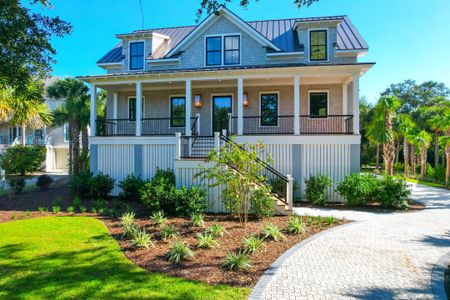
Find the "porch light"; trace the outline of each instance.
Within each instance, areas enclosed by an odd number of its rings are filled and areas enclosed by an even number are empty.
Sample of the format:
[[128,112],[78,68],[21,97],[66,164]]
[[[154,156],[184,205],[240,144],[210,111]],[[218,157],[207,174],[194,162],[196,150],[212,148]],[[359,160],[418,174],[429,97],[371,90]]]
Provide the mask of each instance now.
[[195,95],[194,100],[195,104],[194,104],[196,108],[200,108],[202,107],[201,96],[202,95],[199,94]]
[[248,93],[244,93],[243,96],[243,105],[244,107],[248,107],[249,103],[248,102]]

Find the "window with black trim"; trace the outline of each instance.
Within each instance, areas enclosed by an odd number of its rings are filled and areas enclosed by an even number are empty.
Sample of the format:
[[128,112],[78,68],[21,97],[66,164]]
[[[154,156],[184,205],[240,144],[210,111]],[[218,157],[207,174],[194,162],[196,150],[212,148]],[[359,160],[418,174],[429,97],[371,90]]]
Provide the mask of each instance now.
[[[128,107],[128,117],[129,121],[135,121],[136,119],[136,98],[129,98]],[[142,100],[142,117],[144,117],[144,97]]]
[[144,69],[144,42],[130,42],[130,70],[140,70]]
[[206,40],[206,65],[209,66],[221,65],[222,63],[222,38],[220,37],[207,37]]
[[327,42],[327,30],[313,30],[315,31],[310,31],[310,61],[327,61],[328,59]]
[[227,65],[231,65],[240,64],[240,36],[236,35],[234,36],[225,36],[224,39],[224,64]]
[[310,116],[313,117],[326,117],[328,114],[328,93],[324,92],[313,92],[315,93],[310,93]]
[[171,121],[171,127],[184,127],[185,125],[185,120],[186,110],[185,103],[186,98],[184,97],[171,97],[170,103]]
[[261,105],[260,110],[261,108],[261,126],[278,126],[278,94],[274,93],[269,93],[271,94],[261,94],[260,105]]

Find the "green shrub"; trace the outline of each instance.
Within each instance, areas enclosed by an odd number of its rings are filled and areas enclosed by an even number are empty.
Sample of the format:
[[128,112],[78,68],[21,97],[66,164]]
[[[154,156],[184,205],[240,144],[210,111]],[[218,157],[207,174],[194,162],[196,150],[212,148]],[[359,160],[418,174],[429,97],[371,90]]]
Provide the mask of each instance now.
[[41,213],[48,212],[48,208],[46,207],[38,207],[38,211]]
[[252,235],[248,237],[243,239],[243,248],[244,252],[248,254],[252,254],[258,252],[263,245],[264,240],[259,237],[254,235]]
[[57,206],[61,206],[63,199],[63,197],[61,196],[57,196],[53,202],[53,205]]
[[143,229],[138,229],[140,230],[135,231],[132,237],[131,241],[133,246],[137,248],[144,248],[148,249],[151,246],[153,246],[153,244],[151,240],[152,238],[152,236]]
[[7,175],[17,175],[24,176],[28,173],[39,171],[42,167],[45,160],[46,154],[46,148],[38,145],[32,146],[28,146],[16,145],[6,149],[0,157],[0,169],[3,169]]
[[126,228],[134,224],[135,224],[135,214],[132,212],[126,212],[128,213],[124,213],[120,218],[121,223],[123,228]]
[[375,190],[379,183],[379,181],[374,175],[368,174],[363,175],[355,173],[345,177],[343,181],[339,183],[336,189],[337,192],[346,199],[348,206],[356,206],[365,205],[373,201],[373,195]]
[[138,201],[140,196],[140,190],[143,186],[145,182],[144,180],[143,180],[139,177],[135,176],[131,174],[126,177],[126,178],[119,182],[118,186],[121,190],[119,196],[122,200],[127,201]]
[[75,210],[73,206],[70,206],[66,208],[66,211],[69,213],[73,213]]
[[177,264],[184,260],[189,260],[193,258],[194,254],[187,244],[179,240],[177,241],[171,245],[167,254],[166,257],[167,260],[172,263]]
[[246,270],[250,269],[251,268],[251,264],[249,258],[247,254],[243,252],[229,252],[225,258],[223,264],[222,263],[223,268],[229,271]]
[[22,192],[25,187],[26,183],[24,177],[18,176],[8,176],[7,179],[10,187],[13,192],[13,195],[17,193],[18,193]]
[[104,199],[108,198],[109,194],[113,189],[115,180],[111,177],[108,175],[104,174],[100,172],[98,175],[92,177],[92,184],[90,193],[90,197],[96,199]]
[[404,163],[400,162],[396,162],[395,164],[394,162],[393,168],[395,172],[404,172]]
[[262,236],[266,239],[275,241],[279,241],[285,238],[281,231],[280,230],[277,226],[271,223],[265,225],[262,232]]
[[141,202],[147,206],[152,212],[162,210],[167,213],[171,215],[175,213],[175,204],[176,200],[175,189],[175,176],[172,170],[164,170],[158,169],[155,175],[151,181],[145,183],[140,192],[140,198]]
[[98,199],[93,202],[93,206],[100,212],[98,213],[102,213],[100,211],[101,209],[103,212],[106,207],[106,201],[102,199]]
[[56,205],[55,205],[53,206],[52,207],[52,212],[55,213],[55,214],[60,213],[61,209],[60,206]]
[[173,238],[179,234],[176,228],[173,224],[165,224],[161,229],[161,236],[164,240]]
[[290,234],[301,234],[304,230],[304,225],[302,220],[301,217],[297,216],[291,216],[288,221],[285,231]]
[[53,183],[54,179],[49,176],[44,174],[45,175],[40,175],[37,179],[36,186],[37,186],[43,191],[44,191],[48,190],[51,183]]
[[203,248],[205,249],[216,248],[219,244],[215,239],[213,235],[207,232],[204,232],[197,235],[197,248]]
[[167,222],[167,218],[165,216],[163,211],[157,211],[159,212],[154,212],[150,218],[156,225],[160,226],[166,223]]
[[96,213],[98,212],[96,208],[94,207],[91,208],[91,213],[97,214]]
[[191,217],[191,223],[190,221],[191,226],[196,227],[203,227],[204,225],[204,216],[201,214],[192,214]]
[[217,224],[214,224],[209,227],[204,231],[210,234],[214,236],[212,237],[223,237],[224,233],[226,233],[226,232],[225,228],[221,225]]
[[73,176],[72,177],[68,185],[70,190],[71,194],[75,196],[84,198],[88,198],[91,196],[91,192],[93,181],[93,173],[85,171],[82,171],[77,174]]
[[269,191],[264,188],[260,188],[254,190],[251,195],[250,204],[250,212],[258,219],[269,217],[273,216],[275,212],[274,201],[275,203],[275,198],[271,195],[270,191]]
[[72,206],[76,209],[78,209],[81,205],[81,200],[77,195],[72,202]]
[[439,164],[436,168],[434,168],[429,164],[427,164],[426,173],[428,178],[429,176],[434,181],[438,183],[444,184],[445,182],[445,177],[446,171],[445,167]]
[[14,213],[12,213],[11,218],[11,220],[16,220],[17,219],[17,215],[14,211]]
[[31,216],[31,211],[27,210],[24,212],[24,217],[27,218]]
[[80,209],[80,213],[85,213],[87,210],[87,208],[82,206],[78,209]]
[[184,216],[189,216],[193,214],[200,214],[204,213],[207,207],[206,198],[206,191],[202,188],[198,186],[193,186],[190,188],[183,186],[181,189],[175,190],[176,206],[176,214]]
[[379,184],[378,187],[374,193],[374,200],[380,204],[384,208],[398,208],[405,209],[408,205],[407,200],[410,193],[408,189],[405,181],[400,178],[396,178],[391,176],[386,176],[379,180]]
[[123,236],[125,237],[132,238],[136,235],[139,230],[139,226],[134,222],[132,223],[130,223],[125,226],[123,226],[124,231]]
[[318,175],[316,176],[312,176],[308,179],[305,180],[305,184],[306,188],[305,191],[306,199],[314,204],[323,205],[327,202],[327,192],[328,188],[332,185],[332,180],[328,176]]

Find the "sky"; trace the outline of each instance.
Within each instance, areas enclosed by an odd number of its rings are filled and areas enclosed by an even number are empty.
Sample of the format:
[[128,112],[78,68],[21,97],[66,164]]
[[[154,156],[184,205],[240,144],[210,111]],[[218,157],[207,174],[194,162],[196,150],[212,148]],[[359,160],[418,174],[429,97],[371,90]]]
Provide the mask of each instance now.
[[[450,0],[321,0],[311,6],[299,9],[293,5],[294,0],[251,0],[248,9],[240,7],[237,0],[233,0],[228,8],[246,21],[317,16],[348,15],[369,46],[369,53],[359,61],[364,62],[375,62],[376,64],[360,81],[361,95],[366,96],[369,102],[375,102],[381,93],[392,83],[398,83],[410,78],[420,82],[431,80],[443,82],[450,88]],[[138,0],[52,0],[53,8],[44,10],[45,14],[60,17],[73,25],[73,32],[63,38],[53,38],[52,43],[57,52],[56,58],[57,62],[53,67],[53,76],[72,76],[104,74],[104,70],[96,66],[96,61],[119,42],[114,34],[131,32],[136,29],[142,29],[142,19]],[[188,25],[195,25],[196,13],[201,0],[142,0],[144,14],[144,28],[153,28]],[[42,12],[40,5],[34,5],[31,10]]]

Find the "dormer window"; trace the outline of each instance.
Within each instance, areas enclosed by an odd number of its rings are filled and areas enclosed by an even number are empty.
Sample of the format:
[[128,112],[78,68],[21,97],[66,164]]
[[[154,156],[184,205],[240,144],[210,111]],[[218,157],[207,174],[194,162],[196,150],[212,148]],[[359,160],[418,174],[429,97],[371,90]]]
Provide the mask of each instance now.
[[206,47],[205,51],[206,61],[206,66],[236,65],[240,64],[240,35],[236,34],[234,35],[226,35],[206,37],[205,41]]
[[328,59],[328,49],[327,44],[328,40],[327,35],[327,30],[313,30],[311,31],[310,32],[310,37],[309,41],[310,47],[309,46],[310,56],[310,61],[327,61]]
[[144,69],[144,43],[145,42],[142,41],[138,42],[130,42],[130,49],[129,53],[130,59],[130,70],[140,70]]

